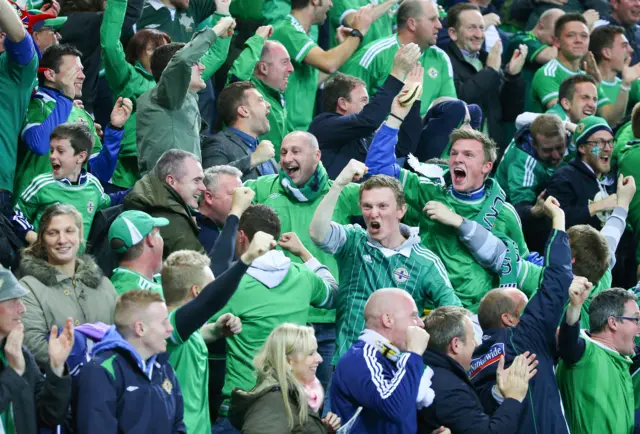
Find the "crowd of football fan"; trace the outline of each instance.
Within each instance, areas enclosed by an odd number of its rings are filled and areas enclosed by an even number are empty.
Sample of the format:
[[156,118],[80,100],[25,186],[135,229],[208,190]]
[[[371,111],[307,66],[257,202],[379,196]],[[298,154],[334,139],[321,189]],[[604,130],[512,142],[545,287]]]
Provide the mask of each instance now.
[[635,195],[640,168],[640,0],[20,0],[0,2],[0,434],[215,434],[352,433],[409,434],[640,434],[640,194]]

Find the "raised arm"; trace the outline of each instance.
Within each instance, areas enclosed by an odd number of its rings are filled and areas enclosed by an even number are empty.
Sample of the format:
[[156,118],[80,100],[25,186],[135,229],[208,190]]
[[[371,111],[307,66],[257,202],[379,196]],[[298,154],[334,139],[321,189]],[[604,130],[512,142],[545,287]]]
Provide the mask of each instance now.
[[317,208],[315,212],[309,228],[309,234],[312,240],[316,244],[323,244],[329,235],[333,213],[341,193],[345,186],[352,182],[360,179],[367,173],[367,168],[362,162],[352,159],[338,176]]
[[[225,17],[229,20],[228,11],[224,11],[221,13],[217,11],[213,16],[214,30],[218,36],[216,40],[203,56],[201,57],[200,62],[205,68],[202,74],[202,79],[206,81],[212,77],[215,73],[224,63],[228,57],[231,40],[235,26],[235,21],[223,31],[215,28]],[[222,22],[221,27],[226,26],[226,22]]]
[[173,312],[176,331],[183,343],[210,318],[226,304],[234,293],[251,262],[271,249],[276,244],[272,236],[262,232],[256,232],[248,249],[233,266],[206,286],[197,297]]
[[14,6],[6,0],[2,0],[0,3],[0,27],[5,34],[8,41],[15,43],[21,43],[27,36],[27,32],[22,21],[18,15]]
[[[104,64],[106,77],[110,87],[116,96],[121,96],[132,76],[136,74],[135,67],[126,61],[126,56],[120,39],[127,7],[127,0],[115,0],[107,2],[100,31],[100,40],[102,57]],[[123,95],[130,98],[140,96],[138,95]]]
[[565,320],[561,323],[558,339],[559,356],[568,364],[574,364],[580,360],[585,350],[585,341],[579,338],[580,332],[580,318],[582,307],[585,302],[588,298],[593,287],[592,283],[585,278],[580,276],[575,276],[569,290],[569,297],[570,301],[565,314]]
[[626,220],[628,213],[629,206],[633,198],[636,191],[635,179],[631,176],[624,177],[619,175],[616,193],[617,199],[617,205],[612,214],[608,216],[604,226],[600,232],[606,239],[609,247],[610,255],[610,260],[609,269],[612,270],[615,265],[616,259],[615,254],[620,240],[626,228]]
[[254,35],[245,41],[243,50],[234,62],[228,73],[227,80],[227,84],[237,81],[247,81],[251,79],[256,65],[260,60],[261,54],[267,39],[273,32],[272,26],[260,26]]
[[[303,61],[325,73],[332,74],[336,72],[349,58],[359,47],[361,39],[355,36],[348,36],[343,43],[327,51],[317,46],[315,46],[309,51]],[[353,29],[360,31],[363,35],[367,34],[372,21],[373,6],[368,5],[360,8],[355,14],[353,21]]]

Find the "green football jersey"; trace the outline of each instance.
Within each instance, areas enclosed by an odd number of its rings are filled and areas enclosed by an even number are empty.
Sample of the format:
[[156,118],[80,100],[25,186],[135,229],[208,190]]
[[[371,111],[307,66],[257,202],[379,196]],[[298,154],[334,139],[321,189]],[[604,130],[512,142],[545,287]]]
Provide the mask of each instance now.
[[42,215],[49,206],[60,203],[73,205],[79,211],[83,218],[83,243],[78,253],[82,253],[94,218],[97,212],[112,205],[111,199],[104,191],[98,179],[89,173],[83,172],[80,177],[77,185],[72,185],[66,180],[56,180],[51,173],[38,176],[31,182],[18,199],[14,209],[21,216],[34,226],[36,232]]
[[534,204],[537,197],[550,181],[551,177],[557,168],[547,166],[532,155],[524,150],[512,140],[505,152],[498,166],[496,173],[496,179],[507,195],[507,199],[511,204],[526,203]]
[[[17,161],[18,138],[29,103],[33,88],[33,84],[36,79],[39,59],[35,49],[33,57],[27,65],[23,66],[8,60],[7,52],[0,54],[0,89],[2,89],[2,96],[0,100],[0,154],[1,158],[0,169],[0,189],[11,192],[14,188],[14,176],[16,175]],[[14,192],[14,201],[18,194]]]
[[[370,4],[374,6],[391,0],[335,0],[331,8],[328,13],[329,27],[329,46],[332,48],[338,45],[336,37],[336,29],[342,25],[344,17],[350,13],[355,12],[360,8]],[[393,7],[389,11],[381,16],[376,20],[372,22],[370,27],[361,44],[364,45],[376,40],[387,37],[392,35],[394,22]]]
[[169,313],[169,319],[174,329],[167,342],[167,351],[170,355],[169,359],[180,385],[184,402],[184,423],[189,434],[211,434],[211,429],[209,410],[209,397],[208,386],[209,382],[208,351],[204,340],[199,330],[195,331],[186,341],[182,340],[175,326],[175,310]]
[[[615,77],[615,79],[611,82],[603,80],[600,81],[600,85],[599,87],[606,96],[608,100],[607,104],[612,104],[616,101],[622,82],[621,78]],[[598,108],[602,105],[598,104]]]
[[118,295],[122,295],[126,292],[133,290],[150,290],[158,293],[163,297],[163,292],[161,282],[161,275],[159,274],[153,276],[154,280],[150,281],[144,276],[130,269],[120,266],[113,270],[113,273],[110,279]]
[[256,381],[253,359],[272,331],[281,324],[289,322],[306,326],[308,319],[309,304],[317,307],[330,306],[333,302],[330,291],[321,278],[303,265],[292,263],[286,275],[278,285],[271,288],[248,274],[243,277],[238,288],[228,303],[210,321],[214,321],[223,313],[232,313],[241,319],[243,328],[242,333],[227,338],[227,370],[223,390],[223,397],[229,398],[233,389],[237,387],[243,390],[249,390],[255,385]]
[[[267,175],[245,182],[245,185],[255,191],[254,202],[269,206],[277,212],[280,220],[282,233],[295,232],[303,244],[320,263],[326,266],[339,283],[339,274],[338,265],[334,256],[323,251],[314,244],[309,235],[309,227],[316,209],[330,188],[332,181],[328,181],[326,185],[321,189],[321,193],[313,200],[305,202],[300,202],[288,194],[282,186],[277,175]],[[333,221],[342,224],[350,223],[352,217],[362,215],[359,206],[359,184],[350,184],[343,189],[332,217]],[[318,309],[311,307],[309,313],[309,322],[330,323],[335,322],[335,309]],[[287,251],[282,252],[295,263],[301,263],[300,258]]]
[[[420,232],[422,244],[438,256],[444,264],[455,292],[466,309],[476,312],[480,301],[486,292],[499,286],[499,277],[482,267],[473,257],[459,239],[456,229],[437,222],[420,213]],[[408,206],[421,211],[428,201],[433,200],[443,203],[465,218],[474,219],[480,211],[488,197],[488,192],[479,200],[463,200],[452,194],[451,187],[438,184],[409,171],[401,170],[400,181],[403,186]],[[529,254],[524,238],[519,217],[512,205],[506,202],[497,214],[493,231],[500,232],[513,240],[518,248],[520,255],[526,258]],[[518,285],[521,288],[524,282],[520,281]]]
[[287,16],[275,24],[273,34],[270,39],[281,42],[287,50],[290,56],[295,71],[289,77],[287,88],[285,92],[285,98],[287,109],[287,132],[298,130],[306,131],[313,118],[318,84],[319,70],[303,61],[311,49],[318,46],[310,37],[296,18],[291,15]]
[[[556,59],[553,59],[538,69],[534,76],[531,89],[532,96],[531,105],[526,110],[541,113],[545,112],[547,103],[558,98],[558,93],[560,85],[565,79],[577,74],[585,74],[583,70],[573,71],[569,69]],[[598,86],[598,100],[597,107],[599,108],[604,105],[612,103],[603,91],[603,86]]]
[[627,108],[627,114],[630,114],[637,103],[640,102],[640,80],[635,80],[631,86]]
[[[400,47],[396,34],[391,36],[372,42],[358,50],[341,68],[341,72],[361,78],[366,84],[369,94],[373,95],[381,87],[393,68],[394,57]],[[453,69],[448,55],[437,46],[433,46],[423,52],[419,60],[424,69],[424,82],[421,100],[421,117],[426,114],[432,102],[437,98],[444,96],[457,98],[453,77]]]
[[[18,168],[15,179],[15,186],[14,193],[18,196],[24,191],[34,178],[40,175],[52,172],[51,165],[49,159],[50,152],[40,156],[29,150],[28,145],[21,139],[30,128],[38,127],[45,122],[55,107],[56,101],[46,93],[40,90],[32,96],[23,125],[19,143],[18,156]],[[70,114],[65,122],[78,122],[86,124],[94,137],[94,144],[89,159],[96,157],[100,152],[102,148],[102,144],[95,128],[95,124],[92,118],[84,109],[74,106],[73,107]]]
[[[632,141],[620,146],[617,163],[618,167],[618,173],[627,176],[633,176],[636,182],[640,182],[640,141]],[[627,221],[637,236],[640,231],[640,194],[635,194],[629,206]],[[636,248],[636,259],[640,260],[640,242]],[[628,131],[632,136],[630,127]],[[618,146],[621,145],[619,141]]]
[[364,307],[371,294],[380,288],[399,288],[408,292],[415,300],[419,313],[426,307],[432,308],[449,305],[462,306],[454,292],[443,264],[437,256],[420,244],[417,228],[413,228],[407,240],[396,249],[387,249],[368,237],[366,231],[358,225],[340,225],[332,222],[332,230],[340,235],[335,235],[335,242],[323,247],[327,252],[335,254],[339,269],[340,283],[336,305],[336,329],[337,337],[333,365],[337,364],[340,358],[357,340],[365,326]]
[[631,376],[629,370],[632,363],[630,359],[594,340],[583,329],[580,336],[585,342],[585,352],[578,362],[569,366],[562,359],[557,366],[557,380],[563,403],[567,422],[572,433],[583,434],[596,434],[609,433],[632,434],[634,426],[634,394]]

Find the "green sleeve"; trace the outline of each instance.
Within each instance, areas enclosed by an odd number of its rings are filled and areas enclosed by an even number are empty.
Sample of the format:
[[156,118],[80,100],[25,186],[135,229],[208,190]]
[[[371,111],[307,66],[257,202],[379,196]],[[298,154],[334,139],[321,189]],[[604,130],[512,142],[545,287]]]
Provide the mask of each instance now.
[[241,81],[245,81],[250,80],[256,65],[259,61],[264,45],[265,41],[261,36],[256,34],[245,41],[245,47],[233,64],[228,74],[227,83],[228,84],[232,81],[233,77]]
[[539,41],[537,38],[528,38],[523,41],[528,48],[528,57],[527,61],[529,64],[537,66],[536,58],[540,52],[547,48],[548,46]]
[[318,45],[303,31],[296,28],[291,24],[287,22],[284,22],[275,28],[272,39],[280,42],[284,45],[288,52],[294,65],[302,63],[311,49]]
[[39,98],[32,98],[27,108],[27,112],[25,118],[23,122],[23,128],[20,134],[21,138],[27,129],[32,127],[41,125],[48,117],[50,113],[47,112],[43,99]]
[[518,275],[518,286],[522,291],[530,300],[535,294],[540,286],[544,268],[527,261],[520,255],[520,267]]
[[310,282],[311,294],[311,298],[310,302],[311,306],[318,308],[329,308],[333,306],[333,293],[330,287],[324,280],[314,273],[306,269],[304,270],[308,272]]
[[265,0],[263,6],[262,10],[262,14],[264,17],[264,25],[272,24],[284,17],[291,12],[291,4],[290,0]]
[[455,88],[454,79],[453,68],[450,60],[447,54],[441,50],[440,55],[443,63],[442,72],[441,70],[442,83],[440,92],[439,97],[448,96],[453,98],[457,98],[457,93]]
[[127,2],[126,0],[114,0],[108,2],[105,10],[100,32],[100,38],[103,62],[108,83],[115,96],[133,96],[120,94],[126,87],[134,73],[134,67],[126,61],[125,53],[122,45],[120,41],[121,30],[125,17]]
[[416,210],[416,212],[421,213],[424,206],[431,198],[433,189],[442,188],[428,179],[429,178],[420,177],[413,172],[401,168],[399,181],[402,184],[405,197],[408,206]]
[[[337,249],[335,254],[336,260],[347,259],[351,258],[354,251],[359,238],[358,233],[364,231],[361,227],[349,224],[347,225],[341,225],[345,232],[346,238],[344,243]],[[336,224],[335,222],[332,223]]]
[[172,343],[176,345],[180,345],[184,343],[184,342],[181,337],[175,322],[175,314],[178,309],[175,309],[169,313],[169,321],[173,328],[173,330],[167,341]]
[[[536,177],[535,168],[538,163],[530,156],[523,161],[515,161],[506,168],[507,172],[507,184],[506,188],[509,193],[509,202],[513,204],[524,203],[534,203],[536,200],[536,194],[534,190],[538,183]],[[533,166],[530,165],[533,161]]]
[[462,306],[461,302],[455,293],[453,289],[445,267],[441,260],[436,255],[425,249],[424,251],[433,256],[432,260],[433,266],[425,286],[428,294],[425,294],[428,299],[432,300],[435,307],[446,306]]
[[598,98],[597,107],[599,108],[605,105],[613,104],[616,101],[611,101],[602,87],[603,86],[598,86]]
[[[202,74],[202,77],[205,81],[211,78],[215,73],[224,63],[227,59],[231,41],[231,37],[225,38],[217,38],[213,44],[201,58],[200,62],[206,67]],[[223,15],[216,13],[213,16],[212,26],[215,26],[220,19],[224,17]]]
[[215,9],[213,0],[189,0],[189,12],[193,17],[196,25],[200,23],[205,20],[213,14]]
[[191,69],[194,64],[199,61],[216,40],[217,36],[212,29],[206,29],[195,34],[191,41],[173,56],[163,73],[156,87],[152,90],[153,96],[159,105],[167,109],[172,110],[179,108],[183,103],[186,96],[191,79]]
[[544,72],[546,66],[542,66],[536,73],[532,82],[532,90],[533,97],[541,102],[544,111],[546,108],[546,104],[552,100],[558,98],[559,87],[553,78],[546,76]]
[[529,251],[524,236],[520,219],[514,207],[509,203],[505,203],[501,212],[501,213],[506,212],[510,217],[507,218],[506,227],[504,233],[516,243],[520,255],[526,259],[529,255]]
[[14,208],[14,210],[21,213],[30,224],[36,227],[38,222],[34,221],[39,207],[38,201],[39,197],[37,193],[42,187],[39,183],[37,178],[33,181],[32,181],[19,197]]
[[349,210],[345,215],[352,216],[361,216],[362,212],[359,205],[359,198],[360,184],[351,183],[345,186],[339,197],[336,209],[340,209]]

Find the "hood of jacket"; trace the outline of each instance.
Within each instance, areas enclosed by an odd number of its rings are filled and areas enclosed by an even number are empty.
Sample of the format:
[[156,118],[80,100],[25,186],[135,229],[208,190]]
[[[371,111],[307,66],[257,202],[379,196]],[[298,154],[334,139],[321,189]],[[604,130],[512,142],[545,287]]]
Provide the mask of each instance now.
[[258,399],[269,393],[281,390],[279,384],[273,379],[268,379],[259,386],[249,391],[244,391],[236,388],[232,391],[231,402],[228,417],[233,426],[240,430],[242,428],[247,411]]
[[[32,276],[45,285],[51,287],[57,286],[59,282],[70,277],[62,273],[55,267],[44,260],[35,257],[31,255],[24,255],[20,265],[20,273],[22,277],[28,276]],[[98,288],[102,279],[103,275],[102,271],[90,256],[85,255],[76,259],[75,279],[80,281],[89,288]]]
[[379,249],[387,258],[398,253],[402,254],[407,257],[409,256],[413,245],[420,244],[421,240],[418,227],[411,227],[404,224],[400,224],[400,232],[406,239],[401,245],[394,249],[390,249],[383,246],[378,242],[374,240],[367,234],[367,240],[368,244]]
[[133,346],[128,343],[117,330],[115,326],[111,326],[107,331],[100,342],[95,345],[91,351],[91,355],[94,356],[98,355],[103,352],[113,350],[125,355],[134,361],[140,370],[149,378],[151,378],[153,370],[153,366],[157,359],[159,358],[157,354],[150,357],[147,361],[143,361]]
[[285,278],[291,266],[291,260],[285,256],[283,252],[279,250],[271,250],[264,255],[254,260],[246,273],[262,283],[270,289],[279,285]]
[[178,193],[165,182],[160,179],[152,170],[141,178],[134,186],[130,193],[126,197],[125,201],[128,206],[137,209],[148,211],[154,209],[169,210],[176,213],[185,215],[191,219],[192,213],[189,207]]

